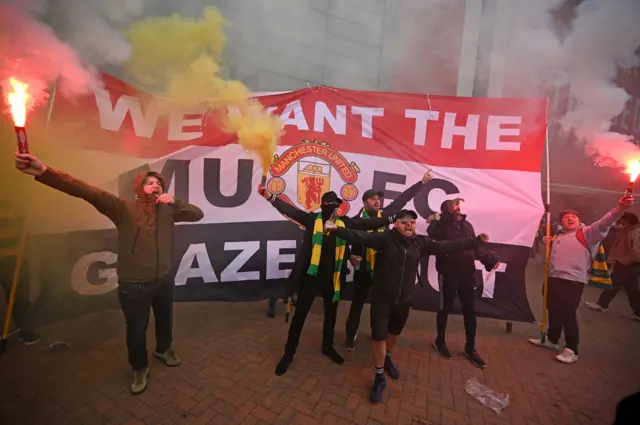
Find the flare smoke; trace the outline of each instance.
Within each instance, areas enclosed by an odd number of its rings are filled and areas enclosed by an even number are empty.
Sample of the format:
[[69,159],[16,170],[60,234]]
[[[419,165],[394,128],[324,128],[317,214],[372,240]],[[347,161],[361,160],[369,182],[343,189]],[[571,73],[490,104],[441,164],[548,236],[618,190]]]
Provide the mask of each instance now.
[[128,60],[131,54],[130,49],[119,30],[142,12],[142,0],[1,0],[0,5],[0,81],[7,85],[9,76],[14,76],[27,83],[34,102],[28,107],[47,101],[47,89],[56,83],[61,94],[68,98],[88,93],[100,83],[95,69],[108,63],[117,64]]

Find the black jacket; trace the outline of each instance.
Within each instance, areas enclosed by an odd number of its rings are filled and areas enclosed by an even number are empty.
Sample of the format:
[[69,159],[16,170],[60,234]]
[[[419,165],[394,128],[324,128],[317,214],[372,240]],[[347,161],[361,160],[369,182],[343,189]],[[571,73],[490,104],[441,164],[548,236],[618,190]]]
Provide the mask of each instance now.
[[395,229],[381,233],[360,231],[338,227],[334,234],[348,242],[365,245],[376,250],[377,254],[372,289],[372,302],[380,302],[396,304],[410,304],[412,291],[416,283],[418,268],[421,257],[431,254],[445,253],[468,249],[472,250],[484,243],[480,238],[469,239],[446,242],[437,242],[425,235],[418,235],[408,238],[401,235]]
[[[298,251],[294,265],[287,284],[287,292],[286,296],[291,296],[297,292],[298,285],[300,278],[305,274],[310,262],[313,246],[312,241],[314,224],[318,213],[303,211],[278,198],[274,198],[272,204],[279,212],[305,227],[302,243]],[[363,230],[371,230],[386,226],[391,222],[391,218],[367,218],[369,219],[357,218],[341,217],[346,227]],[[335,247],[335,242],[336,238],[335,233],[323,238],[323,251],[328,248]],[[343,261],[343,269],[341,273],[343,284],[347,269],[346,257]]]
[[[437,241],[465,241],[476,237],[473,226],[466,219],[466,215],[462,215],[461,220],[455,221],[452,214],[446,212],[441,215],[440,220],[431,222],[427,230],[428,235]],[[440,253],[436,255],[436,268],[439,273],[456,274],[476,273],[475,261],[483,252],[477,248],[472,247],[468,249],[452,252]]]
[[[383,218],[388,218],[392,217],[403,208],[410,200],[414,198],[423,186],[423,182],[419,181],[404,191],[380,212]],[[356,255],[364,258],[366,247],[359,244],[352,244],[350,247],[350,251],[351,255]],[[362,208],[360,211],[352,218],[361,218],[362,212]]]

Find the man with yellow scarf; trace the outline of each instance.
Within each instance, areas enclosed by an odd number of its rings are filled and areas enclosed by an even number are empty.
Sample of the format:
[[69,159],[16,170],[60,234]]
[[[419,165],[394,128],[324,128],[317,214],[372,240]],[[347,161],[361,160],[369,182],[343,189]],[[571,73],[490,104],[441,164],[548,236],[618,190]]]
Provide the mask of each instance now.
[[335,217],[335,211],[343,201],[332,190],[321,195],[321,212],[309,212],[303,211],[278,198],[259,185],[258,193],[265,198],[282,214],[305,227],[303,239],[290,276],[287,296],[297,293],[297,304],[290,326],[284,354],[275,371],[276,375],[281,376],[286,372],[295,355],[305,320],[316,296],[321,293],[324,303],[324,317],[322,347],[322,353],[337,364],[343,364],[344,360],[334,349],[334,332],[341,287],[345,275],[347,246],[345,241],[333,235],[324,235],[324,223],[332,217],[337,226],[354,228],[364,230],[372,230],[390,224],[390,218],[361,218]]
[[[369,247],[356,244],[350,246],[351,254],[348,261],[354,266],[354,291],[348,317],[345,325],[346,329],[346,347],[347,351],[354,351],[355,347],[362,311],[372,284],[376,257],[376,251]],[[381,210],[384,193],[378,190],[372,189],[365,191],[362,197],[363,207],[356,217],[365,218],[375,217],[380,218],[387,218],[392,216],[403,208],[410,200],[414,198],[424,184],[431,180],[431,175],[428,171],[420,181],[411,186],[394,199],[387,207]],[[371,232],[383,232],[389,229],[386,225]]]

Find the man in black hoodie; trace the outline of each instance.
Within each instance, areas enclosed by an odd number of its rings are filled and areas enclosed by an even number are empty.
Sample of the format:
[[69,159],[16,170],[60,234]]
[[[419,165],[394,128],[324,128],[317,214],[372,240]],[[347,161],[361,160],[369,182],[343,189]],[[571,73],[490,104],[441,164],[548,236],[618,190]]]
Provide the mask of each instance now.
[[[363,308],[373,281],[376,253],[372,248],[355,244],[350,247],[351,254],[349,260],[354,267],[354,293],[346,324],[346,349],[350,351],[355,350],[356,339]],[[355,217],[363,218],[378,217],[390,217],[403,208],[410,200],[414,198],[424,184],[431,179],[431,175],[428,171],[420,181],[411,186],[394,199],[385,209],[381,210],[382,201],[384,196],[384,192],[373,189],[366,190],[362,197],[363,207]],[[379,232],[387,231],[389,227],[385,226],[375,230]]]
[[[335,364],[343,364],[344,360],[334,349],[334,333],[340,289],[346,270],[347,247],[345,242],[332,235],[325,235],[323,227],[325,222],[331,218],[342,201],[335,192],[326,192],[321,197],[321,213],[303,211],[278,198],[260,185],[257,192],[269,201],[283,215],[305,227],[304,236],[289,279],[288,296],[296,292],[298,296],[295,311],[289,330],[284,354],[275,371],[276,375],[281,376],[286,372],[295,355],[304,323],[315,298],[318,293],[322,295],[324,302],[324,315],[322,353],[331,359]],[[364,218],[334,218],[340,225],[365,230],[373,230],[388,225],[391,221],[389,217],[362,219]]]
[[[457,295],[460,300],[462,311],[466,338],[465,355],[473,364],[480,368],[484,368],[486,364],[475,349],[475,340],[477,324],[475,305],[476,290],[475,273],[475,262],[476,258],[489,270],[495,268],[498,263],[494,253],[487,253],[484,249],[471,248],[454,252],[440,253],[436,256],[436,268],[439,274],[440,310],[437,315],[437,336],[434,346],[438,353],[447,360],[451,361],[452,357],[446,345],[445,336],[448,317],[452,310]],[[458,198],[441,203],[441,218],[431,220],[428,229],[428,233],[435,241],[464,241],[475,237],[475,232],[472,225],[466,219],[466,215],[461,213],[460,204],[463,199]]]
[[401,334],[408,318],[411,307],[412,290],[415,286],[420,259],[425,255],[447,253],[468,249],[474,249],[489,239],[486,235],[446,242],[436,242],[426,236],[415,234],[417,214],[410,210],[402,210],[394,216],[394,227],[391,231],[370,233],[339,227],[330,221],[325,226],[326,230],[351,243],[364,245],[377,251],[377,258],[373,280],[371,302],[371,325],[374,365],[376,369],[374,382],[370,392],[370,401],[374,403],[381,401],[383,392],[386,387],[385,370],[393,380],[399,379],[399,372],[391,357],[397,336]]

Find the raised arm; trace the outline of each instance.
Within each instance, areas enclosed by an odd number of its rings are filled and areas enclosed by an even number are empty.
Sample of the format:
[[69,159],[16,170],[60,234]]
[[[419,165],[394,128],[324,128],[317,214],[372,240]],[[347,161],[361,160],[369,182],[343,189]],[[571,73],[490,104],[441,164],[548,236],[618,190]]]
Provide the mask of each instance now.
[[389,236],[388,232],[368,232],[360,230],[356,230],[340,227],[336,227],[335,232],[336,236],[350,243],[363,245],[373,249],[381,249],[384,245]]
[[583,234],[588,245],[591,246],[595,245],[603,240],[606,236],[610,229],[622,215],[624,211],[631,207],[633,204],[633,197],[629,195],[620,199],[617,207],[612,210],[599,220],[583,228]]
[[203,211],[198,207],[183,200],[178,198],[174,198],[174,203],[172,204],[174,215],[174,222],[196,222],[200,220],[204,217]]
[[274,194],[266,190],[263,186],[258,186],[258,193],[270,202],[278,212],[303,226],[309,226],[309,213],[301,210],[280,199]]
[[375,230],[379,228],[389,226],[393,221],[393,217],[392,217],[370,218],[354,217],[350,218],[344,217],[343,219],[345,226],[351,229],[360,230]]
[[29,154],[25,154],[15,153],[15,163],[18,170],[26,174],[33,175],[37,181],[74,197],[82,199],[88,202],[92,205],[102,214],[108,217],[114,224],[118,224],[124,209],[124,201],[116,196],[104,190],[94,187],[67,174],[59,171],[54,170],[46,166],[37,158]]
[[414,198],[423,186],[425,184],[430,181],[432,177],[430,171],[427,171],[421,180],[408,188],[397,197],[387,206],[383,209],[382,213],[383,217],[391,217],[404,208],[408,202]]

